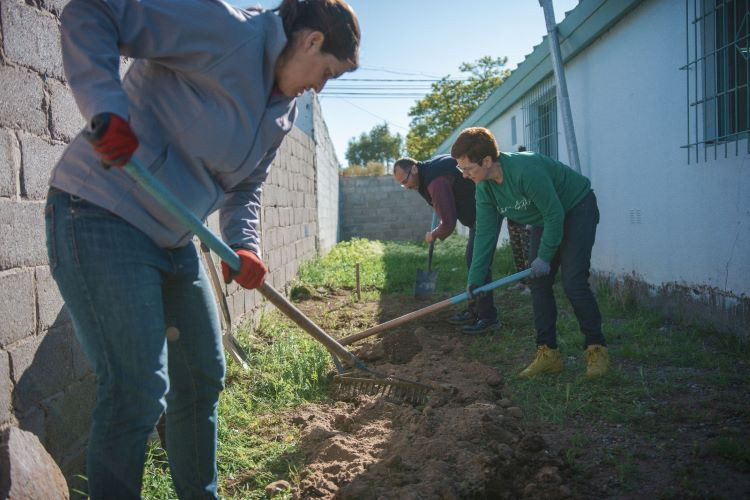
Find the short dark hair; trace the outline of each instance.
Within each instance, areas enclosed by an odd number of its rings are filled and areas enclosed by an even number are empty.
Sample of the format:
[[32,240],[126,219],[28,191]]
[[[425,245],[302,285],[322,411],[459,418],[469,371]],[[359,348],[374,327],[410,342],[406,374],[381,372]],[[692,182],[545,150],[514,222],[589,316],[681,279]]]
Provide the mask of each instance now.
[[361,35],[357,17],[353,9],[343,0],[284,0],[275,10],[282,19],[284,30],[289,41],[293,35],[301,30],[308,29],[321,32],[325,37],[320,51],[331,54],[341,61],[346,61],[352,64],[355,69],[358,65],[358,54]]
[[490,156],[493,161],[497,160],[499,156],[499,149],[496,140],[490,131],[483,127],[470,127],[462,131],[455,141],[451,149],[451,156],[457,160],[465,156],[473,163],[480,163],[486,156]]
[[409,170],[412,166],[417,164],[418,162],[412,158],[408,157],[402,157],[397,160],[394,164],[394,171],[396,167],[404,171]]

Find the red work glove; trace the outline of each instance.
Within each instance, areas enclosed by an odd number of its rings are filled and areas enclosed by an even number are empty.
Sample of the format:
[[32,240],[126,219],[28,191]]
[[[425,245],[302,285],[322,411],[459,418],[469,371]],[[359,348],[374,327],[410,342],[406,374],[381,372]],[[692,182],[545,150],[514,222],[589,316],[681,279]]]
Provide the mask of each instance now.
[[[95,116],[91,121],[91,128],[101,134],[98,138],[91,139],[94,150],[100,155],[103,164],[107,166],[112,166],[121,167],[127,163],[138,147],[139,143],[128,122],[116,114],[110,113],[102,113]],[[105,130],[101,132],[102,127]]]
[[245,249],[239,249],[235,251],[240,258],[240,272],[233,271],[228,264],[222,261],[221,263],[222,271],[225,283],[230,284],[233,278],[238,284],[247,289],[253,289],[259,287],[263,282],[268,271],[267,268],[260,258],[252,251]]

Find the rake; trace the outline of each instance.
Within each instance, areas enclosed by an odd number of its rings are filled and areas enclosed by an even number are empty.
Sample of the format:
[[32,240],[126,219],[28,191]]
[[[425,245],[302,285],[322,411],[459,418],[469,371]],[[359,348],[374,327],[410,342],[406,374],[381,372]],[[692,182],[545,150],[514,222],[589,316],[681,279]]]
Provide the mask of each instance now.
[[[431,387],[423,384],[379,373],[371,369],[308,318],[284,297],[265,282],[258,290],[265,297],[298,325],[319,342],[333,355],[338,373],[334,378],[340,392],[355,394],[380,395],[414,404],[426,403]],[[155,198],[166,210],[200,238],[203,243],[211,249],[234,270],[240,270],[240,258],[235,252],[212,232],[191,212],[158,180],[133,158],[123,168],[132,178]],[[336,358],[343,360],[351,370],[346,371]]]

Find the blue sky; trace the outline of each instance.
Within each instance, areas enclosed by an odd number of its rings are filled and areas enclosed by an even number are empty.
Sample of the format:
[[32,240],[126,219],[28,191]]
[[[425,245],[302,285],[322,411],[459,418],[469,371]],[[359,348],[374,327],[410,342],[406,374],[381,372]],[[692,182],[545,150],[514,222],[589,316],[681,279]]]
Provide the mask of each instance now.
[[[458,67],[463,62],[472,62],[483,56],[508,56],[508,69],[514,69],[546,33],[543,11],[537,0],[350,0],[350,4],[358,14],[362,33],[360,69],[328,84],[320,96],[324,116],[341,165],[346,166],[345,153],[348,140],[386,121],[392,132],[405,136],[410,122],[408,111],[418,98],[350,98],[326,97],[326,91],[331,92],[337,87],[356,85],[388,86],[397,85],[426,87],[430,82],[343,82],[347,79],[435,79],[448,75],[461,77]],[[577,0],[553,0],[556,19],[560,23],[565,13],[577,5]],[[241,8],[256,4],[270,9],[280,4],[278,0],[230,1]]]

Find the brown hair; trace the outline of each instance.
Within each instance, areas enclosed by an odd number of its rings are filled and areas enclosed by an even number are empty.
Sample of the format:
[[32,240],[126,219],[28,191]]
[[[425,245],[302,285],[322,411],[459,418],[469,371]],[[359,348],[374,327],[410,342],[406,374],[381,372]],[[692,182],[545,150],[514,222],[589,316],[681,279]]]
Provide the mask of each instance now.
[[334,55],[338,60],[350,62],[355,68],[358,64],[358,52],[360,41],[360,30],[356,14],[350,6],[342,0],[284,0],[275,10],[282,19],[285,33],[290,41],[295,33],[305,29],[321,32],[325,36],[321,51]]
[[483,127],[472,127],[463,130],[458,136],[451,149],[451,156],[455,159],[459,159],[465,156],[473,163],[480,163],[486,156],[490,156],[493,161],[497,160],[499,156],[499,149],[496,140],[489,130]]

